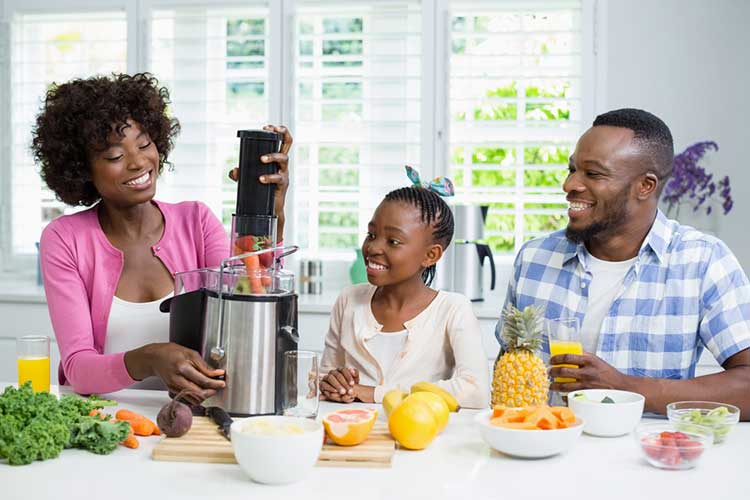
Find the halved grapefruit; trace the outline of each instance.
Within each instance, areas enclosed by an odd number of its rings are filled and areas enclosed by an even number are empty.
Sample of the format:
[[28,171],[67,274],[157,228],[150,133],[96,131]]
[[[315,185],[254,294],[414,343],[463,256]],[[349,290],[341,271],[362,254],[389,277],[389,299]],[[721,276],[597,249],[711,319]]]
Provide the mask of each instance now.
[[368,436],[374,425],[377,415],[377,411],[373,409],[368,409],[358,408],[356,409],[345,409],[336,411],[325,416],[322,421],[327,435],[332,441],[339,445],[346,446],[352,446],[362,443]]

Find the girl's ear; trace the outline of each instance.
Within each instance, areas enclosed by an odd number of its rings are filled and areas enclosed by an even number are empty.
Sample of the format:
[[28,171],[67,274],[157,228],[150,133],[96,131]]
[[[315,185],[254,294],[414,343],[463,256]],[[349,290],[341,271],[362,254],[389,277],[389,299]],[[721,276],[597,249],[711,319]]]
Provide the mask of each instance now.
[[430,267],[436,263],[442,256],[444,251],[442,245],[438,244],[431,244],[428,248],[424,258],[421,264],[424,268]]

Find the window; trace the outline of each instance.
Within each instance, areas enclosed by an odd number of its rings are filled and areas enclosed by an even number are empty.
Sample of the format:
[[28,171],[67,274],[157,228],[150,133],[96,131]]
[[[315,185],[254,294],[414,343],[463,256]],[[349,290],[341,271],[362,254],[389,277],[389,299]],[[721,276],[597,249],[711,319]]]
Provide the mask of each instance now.
[[170,160],[175,170],[166,169],[160,182],[159,198],[169,201],[199,199],[207,203],[228,228],[234,210],[236,187],[225,175],[238,161],[237,129],[261,128],[266,123],[287,123],[296,137],[292,153],[292,189],[288,197],[286,240],[320,256],[351,259],[351,249],[359,245],[372,212],[387,191],[408,184],[403,164],[417,166],[424,179],[449,174],[458,186],[457,202],[490,204],[486,235],[496,252],[511,254],[526,240],[564,226],[566,205],[560,188],[574,142],[589,119],[592,100],[593,37],[589,36],[594,0],[392,0],[381,2],[330,0],[99,0],[94,11],[87,0],[34,0],[32,13],[24,0],[5,0],[0,38],[0,189],[4,211],[0,211],[0,254],[3,269],[29,268],[41,230],[53,217],[76,209],[62,206],[43,185],[29,152],[30,130],[50,82],[113,72],[151,71],[171,91],[170,111],[183,126]]
[[170,109],[180,122],[182,129],[170,158],[175,170],[164,174],[159,189],[159,197],[168,201],[198,199],[209,205],[229,230],[236,199],[236,184],[225,174],[239,162],[239,141],[236,130],[260,128],[268,122],[270,109],[268,97],[269,75],[269,11],[267,2],[251,1],[239,6],[195,6],[153,9],[150,15],[148,70],[156,75],[161,83],[169,88],[172,102]]
[[486,226],[486,237],[496,252],[516,252],[524,241],[565,227],[567,206],[561,187],[567,173],[568,160],[581,129],[582,113],[582,61],[581,8],[578,1],[505,4],[498,2],[466,8],[464,2],[453,2],[450,20],[450,170],[461,198],[490,206]]
[[396,2],[343,3],[337,2],[300,2],[296,14],[294,48],[296,57],[295,106],[296,159],[295,166],[296,243],[314,252],[325,253],[351,249],[360,245],[373,210],[389,190],[406,183],[403,164],[419,165],[421,141],[420,102],[421,63],[420,6],[418,2]]
[[48,88],[54,82],[60,83],[76,77],[125,71],[127,64],[127,23],[124,11],[36,14],[17,13],[11,19],[10,42],[10,126],[9,157],[12,168],[9,172],[9,196],[11,203],[9,250],[12,255],[35,253],[35,245],[44,226],[60,214],[75,210],[57,201],[41,180],[30,152],[31,131],[41,103]]

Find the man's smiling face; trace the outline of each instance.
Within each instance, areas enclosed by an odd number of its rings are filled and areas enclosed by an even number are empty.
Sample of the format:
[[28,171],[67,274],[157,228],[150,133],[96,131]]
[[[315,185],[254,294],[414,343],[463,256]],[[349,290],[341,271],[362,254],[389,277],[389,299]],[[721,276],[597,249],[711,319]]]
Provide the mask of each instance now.
[[568,211],[569,221],[565,235],[574,242],[585,242],[596,236],[605,236],[613,233],[628,223],[632,215],[632,204],[636,200],[634,184],[643,171],[639,158],[637,148],[633,144],[633,131],[626,128],[606,126],[597,126],[589,129],[579,140],[569,163],[569,173],[563,185],[569,205]]

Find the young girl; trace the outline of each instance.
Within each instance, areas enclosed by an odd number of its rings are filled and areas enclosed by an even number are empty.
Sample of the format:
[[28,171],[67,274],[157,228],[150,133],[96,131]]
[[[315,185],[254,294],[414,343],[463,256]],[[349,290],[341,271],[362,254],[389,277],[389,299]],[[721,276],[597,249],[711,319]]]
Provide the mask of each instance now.
[[420,381],[434,382],[454,395],[462,407],[479,408],[488,406],[488,361],[481,344],[480,327],[469,300],[460,294],[434,290],[428,287],[435,273],[435,265],[452,239],[454,224],[451,210],[438,194],[424,187],[412,186],[390,192],[375,211],[362,247],[369,283],[349,287],[342,292],[334,305],[321,363],[321,392],[326,399],[347,403],[355,401],[379,404],[387,391],[396,388],[408,392],[411,385]]

